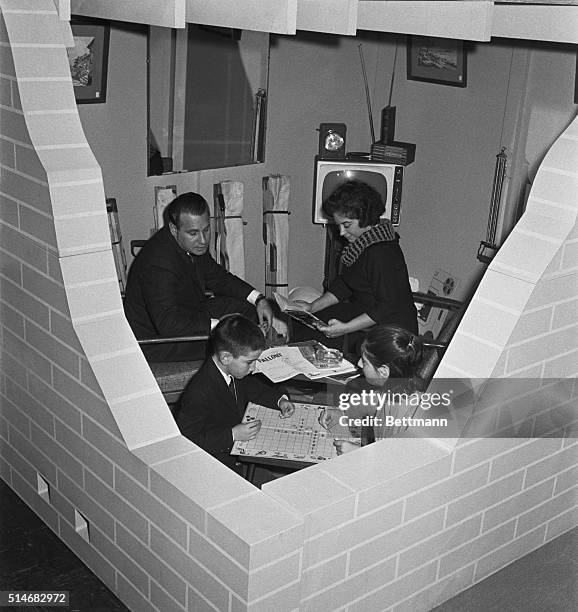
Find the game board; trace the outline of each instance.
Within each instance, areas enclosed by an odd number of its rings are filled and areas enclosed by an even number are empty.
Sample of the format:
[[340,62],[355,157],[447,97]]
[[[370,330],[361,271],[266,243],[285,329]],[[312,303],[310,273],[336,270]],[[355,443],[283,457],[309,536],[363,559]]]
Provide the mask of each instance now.
[[243,442],[239,441],[234,443],[231,454],[267,458],[271,458],[310,463],[318,463],[338,456],[332,441],[336,438],[350,438],[349,428],[339,426],[332,428],[331,434],[317,422],[321,412],[327,406],[299,403],[294,402],[296,412],[289,418],[281,419],[279,410],[271,409],[249,402],[242,422],[249,422],[255,420],[261,420],[262,424],[260,431],[255,439]]

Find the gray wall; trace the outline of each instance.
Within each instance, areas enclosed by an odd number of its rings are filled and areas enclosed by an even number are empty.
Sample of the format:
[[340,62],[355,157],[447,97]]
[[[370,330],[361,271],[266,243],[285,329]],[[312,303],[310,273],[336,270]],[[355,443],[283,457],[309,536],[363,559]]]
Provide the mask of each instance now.
[[504,120],[512,101],[524,97],[527,80],[510,75],[514,46],[527,55],[529,68],[527,101],[522,129],[528,129],[525,155],[530,169],[535,168],[547,148],[567,124],[577,108],[572,102],[575,52],[570,46],[538,43],[519,44],[504,40],[484,44],[472,43],[468,51],[468,87],[463,89],[405,79],[405,38],[369,33],[353,38],[301,33],[294,37],[272,37],[266,157],[266,164],[146,178],[146,36],[144,30],[116,23],[111,30],[107,103],[80,107],[81,117],[87,137],[101,166],[107,195],[117,196],[125,245],[133,238],[147,237],[153,222],[154,184],[176,184],[179,192],[198,189],[211,202],[212,182],[234,178],[245,182],[246,254],[247,280],[262,288],[264,275],[264,253],[261,238],[261,177],[273,172],[292,176],[289,265],[289,285],[321,285],[323,267],[324,229],[311,223],[313,159],[317,149],[317,127],[320,122],[338,121],[347,123],[349,151],[368,151],[370,136],[358,47],[363,44],[377,132],[381,107],[386,106],[396,39],[399,43],[393,101],[397,108],[396,138],[417,143],[416,161],[406,169],[400,229],[402,244],[410,271],[425,289],[438,266],[462,279],[461,291],[484,270],[475,260],[479,243],[485,236],[495,161],[501,142],[511,137],[509,120]]

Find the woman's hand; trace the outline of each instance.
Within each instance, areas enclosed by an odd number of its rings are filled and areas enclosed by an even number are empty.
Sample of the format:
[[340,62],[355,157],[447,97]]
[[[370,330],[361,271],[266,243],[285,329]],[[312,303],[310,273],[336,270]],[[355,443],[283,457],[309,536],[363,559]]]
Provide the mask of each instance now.
[[362,444],[339,439],[335,439],[333,443],[336,448],[338,455],[346,454],[361,447]]
[[348,324],[336,319],[330,319],[326,325],[318,325],[318,330],[323,333],[329,338],[336,338],[344,335],[349,332],[349,328]]
[[311,312],[312,308],[312,303],[307,302],[302,300],[297,300],[293,303],[297,306],[302,310],[307,312]]

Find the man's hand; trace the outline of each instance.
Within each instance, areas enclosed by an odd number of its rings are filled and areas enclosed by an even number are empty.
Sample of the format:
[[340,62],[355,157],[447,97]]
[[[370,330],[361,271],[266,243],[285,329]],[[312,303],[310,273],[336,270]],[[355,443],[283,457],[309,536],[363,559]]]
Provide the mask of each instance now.
[[278,404],[280,411],[280,418],[288,418],[292,416],[295,410],[295,406],[290,400],[286,399],[281,399]]
[[233,437],[235,441],[246,441],[254,439],[257,435],[261,427],[261,420],[256,420],[247,423],[243,423],[239,424],[232,428],[233,433]]
[[361,445],[357,443],[339,439],[335,439],[333,443],[336,448],[338,455],[346,454],[354,450],[359,449]]
[[344,335],[349,332],[348,324],[336,319],[330,319],[326,325],[318,324],[318,330],[323,333],[329,338],[336,338]]
[[273,312],[271,307],[267,299],[260,299],[257,305],[256,304],[256,309],[260,325],[264,332],[267,333],[272,325],[273,321]]

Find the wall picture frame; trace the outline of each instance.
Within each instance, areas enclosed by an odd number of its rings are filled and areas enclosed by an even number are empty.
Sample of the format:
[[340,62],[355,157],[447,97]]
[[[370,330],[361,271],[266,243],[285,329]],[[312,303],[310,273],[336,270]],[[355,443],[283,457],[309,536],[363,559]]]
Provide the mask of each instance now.
[[164,210],[177,196],[177,185],[171,185],[161,186],[159,185],[154,187],[155,197],[155,203],[153,209],[155,231],[162,228],[164,224]]
[[411,80],[442,84],[462,88],[467,86],[467,53],[464,45],[464,41],[451,39],[420,36],[408,36],[407,45],[407,78]]
[[109,23],[101,20],[73,17],[70,22],[74,40],[76,46],[67,49],[70,68],[73,82],[75,97],[77,104],[90,103],[104,103],[106,99],[108,59],[110,30]]

